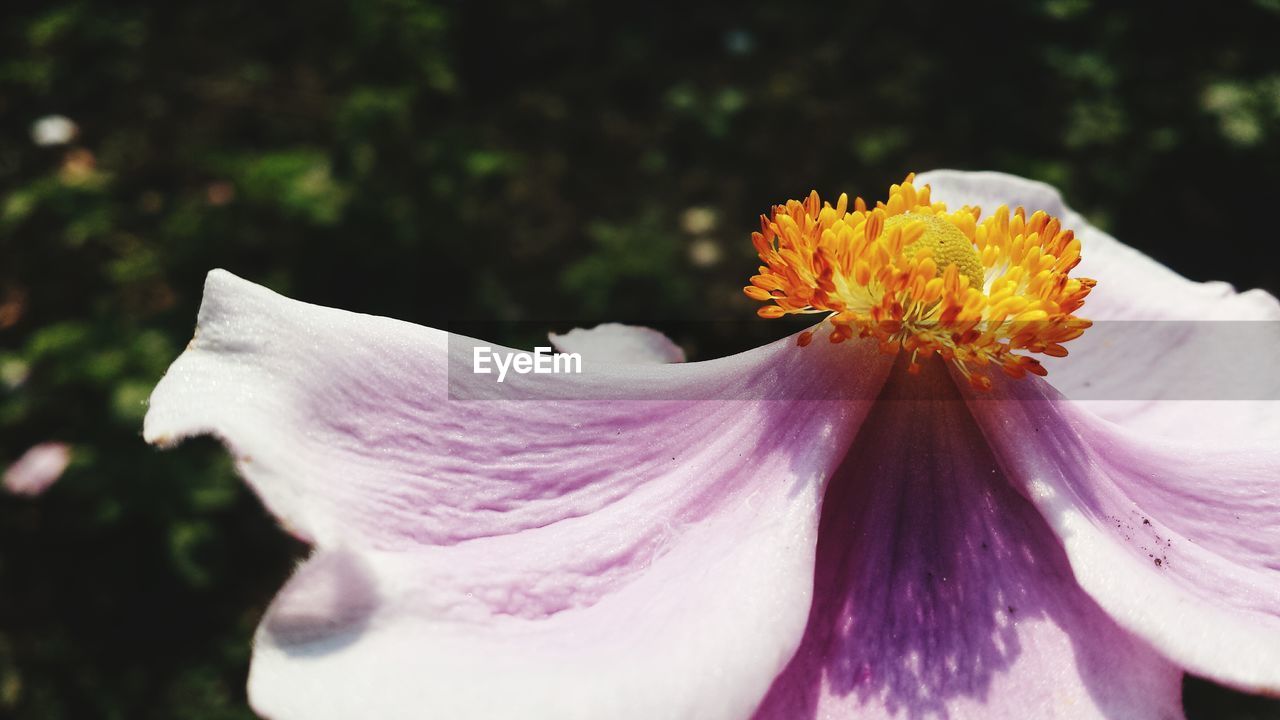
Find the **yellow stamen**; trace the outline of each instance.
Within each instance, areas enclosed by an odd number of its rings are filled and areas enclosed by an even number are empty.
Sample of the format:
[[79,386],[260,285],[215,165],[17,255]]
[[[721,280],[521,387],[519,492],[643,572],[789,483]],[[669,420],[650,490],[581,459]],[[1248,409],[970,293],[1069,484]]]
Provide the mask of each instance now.
[[[911,351],[911,366],[935,353],[952,362],[975,388],[988,389],[992,381],[976,369],[993,364],[1012,377],[1046,373],[1039,361],[1023,353],[1039,353],[1060,358],[1068,353],[1062,344],[1081,335],[1091,322],[1074,315],[1096,282],[1068,275],[1080,261],[1080,242],[1056,219],[1039,210],[1028,217],[1023,209],[1002,206],[984,220],[976,206],[949,212],[944,204],[931,202],[929,185],[917,189],[910,174],[901,185],[892,185],[888,200],[869,207],[865,201],[841,195],[834,208],[813,192],[805,199],[774,207],[751,238],[764,264],[744,292],[753,299],[768,303],[757,312],[765,318],[804,313],[826,313],[833,328],[829,340],[838,343],[855,337],[876,339],[883,352]],[[800,345],[808,345],[812,332],[800,335]]]

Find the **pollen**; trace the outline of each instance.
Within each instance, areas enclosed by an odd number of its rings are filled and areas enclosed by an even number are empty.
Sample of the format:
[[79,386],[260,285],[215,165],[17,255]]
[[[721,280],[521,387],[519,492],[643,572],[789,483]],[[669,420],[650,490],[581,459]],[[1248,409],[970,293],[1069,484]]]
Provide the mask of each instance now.
[[[1012,377],[1047,373],[1035,354],[1066,357],[1065,343],[1081,335],[1091,323],[1075,315],[1096,282],[1069,276],[1080,260],[1080,243],[1059,220],[1043,212],[1000,206],[984,219],[981,208],[965,206],[953,211],[931,200],[929,186],[915,187],[912,174],[903,183],[891,186],[888,199],[870,206],[862,199],[841,195],[834,206],[823,202],[815,190],[804,200],[774,206],[751,237],[763,264],[744,291],[753,299],[766,303],[758,312],[761,317],[776,318],[794,314],[823,314],[831,327],[829,339],[837,344],[854,338],[875,340],[885,353],[910,352],[909,370],[918,371],[920,361],[935,354],[952,363],[974,387],[985,390],[992,386],[988,372],[997,368]],[[808,345],[815,331],[800,334],[799,345]]]
[[915,223],[920,223],[924,229],[919,239],[903,247],[903,257],[912,258],[922,249],[928,249],[936,265],[944,268],[951,264],[957,265],[959,272],[969,279],[971,287],[980,288],[984,285],[984,273],[975,246],[955,225],[940,217],[932,215],[908,212],[901,215],[889,217],[885,220],[883,233]]

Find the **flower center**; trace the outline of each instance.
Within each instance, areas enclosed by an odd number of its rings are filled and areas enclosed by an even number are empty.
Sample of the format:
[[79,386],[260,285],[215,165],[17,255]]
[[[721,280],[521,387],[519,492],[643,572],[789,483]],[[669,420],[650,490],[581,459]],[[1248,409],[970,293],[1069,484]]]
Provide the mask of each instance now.
[[[1028,217],[1023,208],[1000,207],[983,220],[979,207],[964,207],[950,213],[944,204],[931,202],[929,185],[916,189],[911,175],[900,185],[891,186],[889,199],[871,208],[859,197],[850,209],[848,197],[842,194],[834,207],[812,192],[806,199],[775,206],[751,238],[764,264],[744,292],[751,298],[768,303],[757,312],[764,318],[813,313],[825,314],[832,329],[829,338],[835,344],[855,337],[876,339],[885,353],[911,352],[911,371],[919,371],[918,360],[936,353],[951,362],[976,388],[987,389],[992,383],[982,368],[995,365],[1014,378],[1047,373],[1040,362],[1026,353],[1065,357],[1064,343],[1081,335],[1092,323],[1075,315],[1096,281],[1069,276],[1080,260],[1080,242],[1054,218],[1039,210]],[[807,346],[816,330],[800,334],[798,343]]]
[[979,256],[972,242],[955,225],[940,217],[912,212],[886,218],[881,236],[895,229],[906,229],[910,224],[919,223],[925,228],[919,239],[904,246],[902,253],[905,258],[913,258],[921,249],[928,249],[939,268],[945,268],[954,263],[962,274],[970,280],[970,287],[982,289],[984,282],[984,274]]

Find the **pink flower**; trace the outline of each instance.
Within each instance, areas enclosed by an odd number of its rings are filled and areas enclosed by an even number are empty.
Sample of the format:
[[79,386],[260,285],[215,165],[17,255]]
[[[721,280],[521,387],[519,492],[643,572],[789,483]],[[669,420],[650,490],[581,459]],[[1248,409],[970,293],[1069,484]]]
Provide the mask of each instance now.
[[44,442],[31,447],[16,461],[5,470],[3,484],[6,490],[15,495],[35,496],[44,492],[60,478],[71,460],[71,450],[69,444],[58,442]]
[[[478,341],[392,320],[306,305],[216,270],[208,279],[196,337],[154,391],[144,431],[148,442],[166,445],[196,434],[215,434],[228,445],[242,474],[283,525],[315,548],[270,606],[257,634],[248,691],[255,710],[275,720],[341,718],[1124,718],[1180,717],[1180,676],[1187,670],[1251,692],[1280,692],[1280,407],[1269,401],[1184,401],[1178,387],[1202,344],[1136,323],[1124,349],[1078,340],[1071,357],[1049,359],[1050,380],[992,373],[986,392],[954,364],[922,360],[916,373],[869,341],[828,342],[830,322],[806,348],[791,338],[723,359],[681,365],[668,340],[640,330],[576,331],[562,340],[592,367],[582,375],[515,375],[500,388],[491,376],[463,372]],[[918,179],[949,204],[1045,208],[1081,239],[1083,274],[1099,280],[1087,305],[1092,320],[1280,319],[1280,308],[1270,295],[1190,282],[1085,223],[1047,186],[999,174],[940,171]],[[1097,385],[1127,388],[1130,401],[1065,399]],[[1275,349],[1274,323],[1257,323],[1265,345]],[[1004,357],[1011,375],[1027,365]]]

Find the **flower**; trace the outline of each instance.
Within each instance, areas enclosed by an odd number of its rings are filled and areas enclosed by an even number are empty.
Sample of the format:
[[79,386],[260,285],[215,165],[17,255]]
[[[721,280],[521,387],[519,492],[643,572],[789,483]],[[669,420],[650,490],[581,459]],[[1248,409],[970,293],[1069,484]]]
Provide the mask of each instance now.
[[71,461],[71,447],[65,443],[57,442],[42,442],[30,448],[4,471],[3,486],[8,492],[16,495],[35,496],[44,492],[59,479]]
[[[1274,442],[1280,411],[1272,401],[1189,401],[1179,390],[1199,325],[1172,334],[1138,324],[1124,354],[1080,336],[1072,358],[1056,357],[1062,328],[1081,329],[1069,283],[1044,288],[1060,311],[1027,321],[1051,337],[932,335],[931,345],[914,337],[931,323],[893,326],[889,316],[831,316],[801,348],[801,335],[717,361],[681,364],[669,341],[649,331],[612,328],[566,334],[594,369],[582,375],[518,375],[499,393],[491,377],[457,371],[481,342],[410,324],[302,304],[217,270],[209,275],[195,339],[154,390],[143,435],[160,446],[200,433],[221,437],[246,480],[287,529],[315,547],[267,610],[257,634],[248,690],[256,711],[270,718],[828,718],[1178,718],[1181,674],[1187,670],[1251,692],[1280,692],[1280,458]],[[1274,297],[1186,281],[1085,223],[1046,185],[998,174],[938,171],[915,181],[950,206],[1041,208],[1075,233],[1082,275],[1099,280],[1087,300],[1092,320],[1280,319]],[[765,290],[776,307],[842,313],[817,272],[805,305],[790,301],[802,282]],[[985,282],[953,260],[941,271],[952,297]],[[1068,400],[1074,390],[1120,382],[1135,400]],[[913,285],[929,252],[889,260]],[[1044,352],[1053,383],[1026,372],[1028,352]],[[899,220],[895,249],[909,249],[917,223]],[[1275,348],[1274,323],[1257,323],[1266,345]]]
[[44,147],[69,144],[79,134],[79,128],[74,121],[62,115],[53,114],[41,117],[32,124],[31,129],[32,140],[36,145]]

